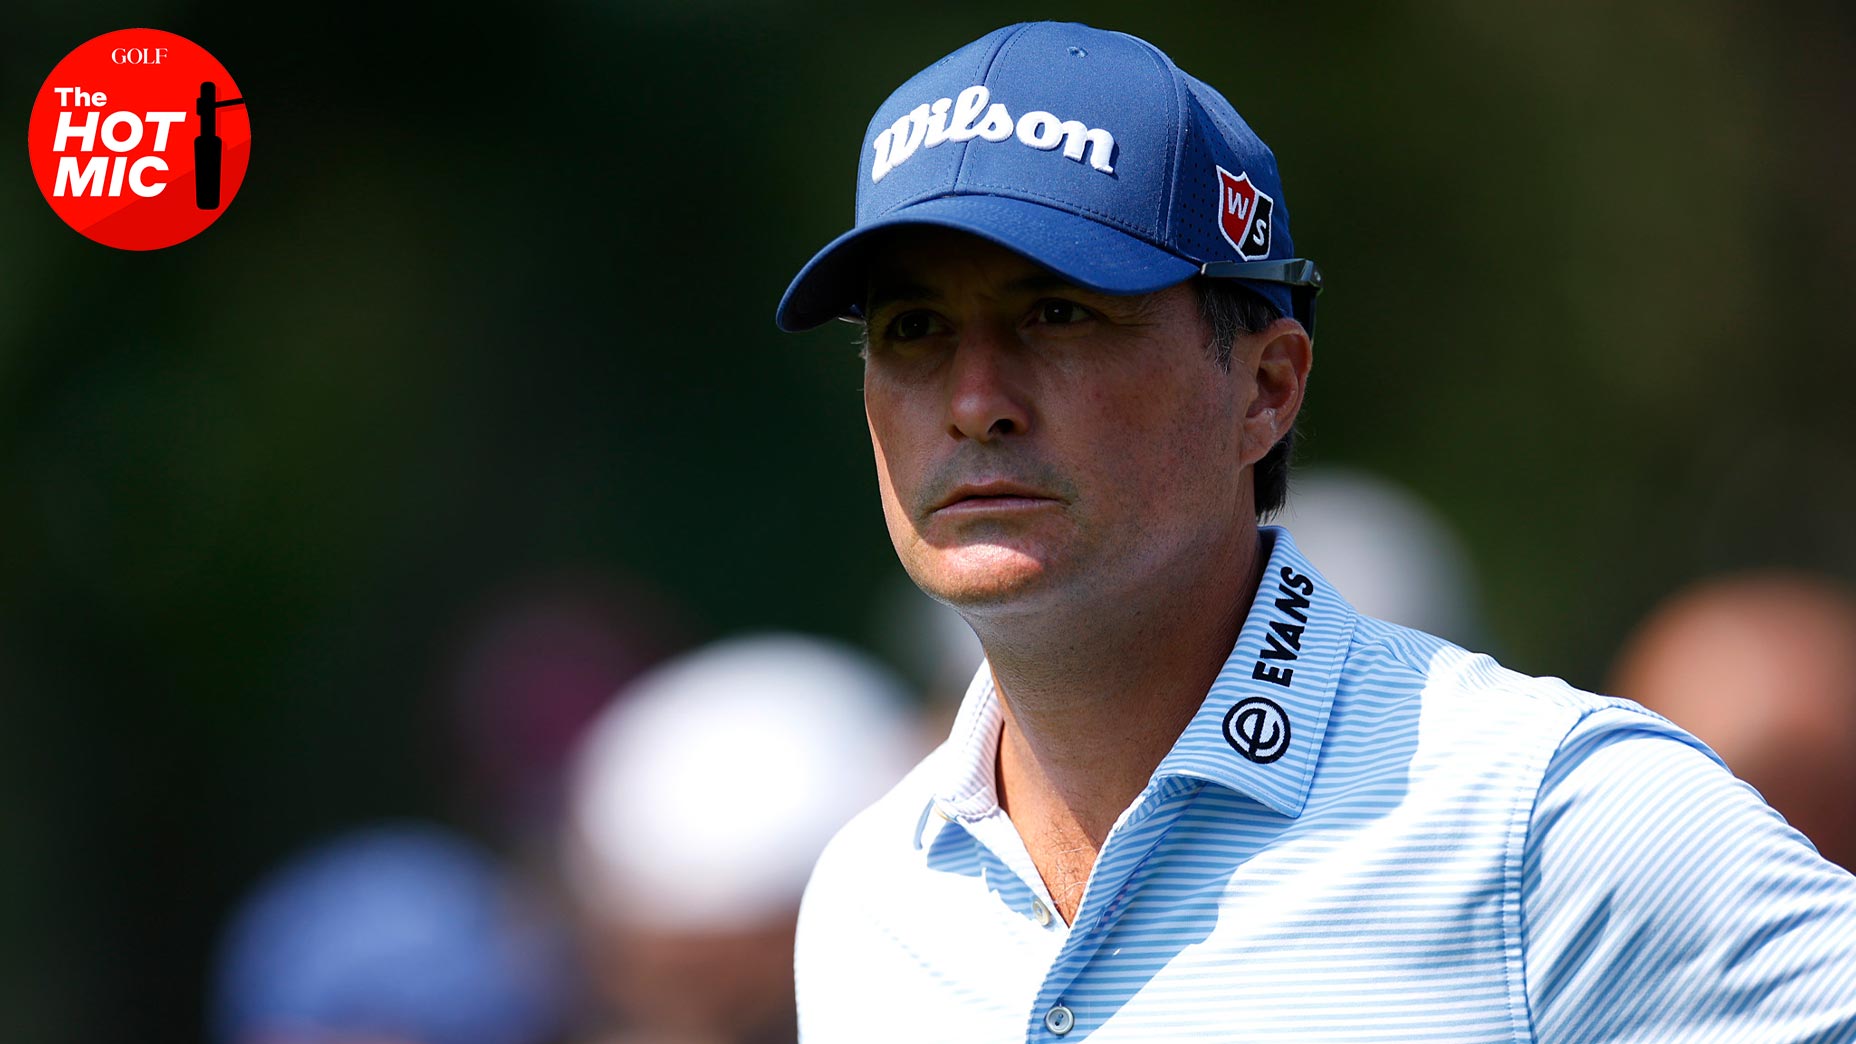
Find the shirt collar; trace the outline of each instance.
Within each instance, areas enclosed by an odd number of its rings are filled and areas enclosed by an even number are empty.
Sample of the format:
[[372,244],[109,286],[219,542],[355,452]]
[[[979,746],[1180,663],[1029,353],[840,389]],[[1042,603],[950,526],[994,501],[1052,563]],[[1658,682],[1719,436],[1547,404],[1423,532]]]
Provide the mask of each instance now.
[[1299,817],[1307,799],[1357,617],[1354,610],[1301,554],[1285,529],[1266,526],[1260,531],[1269,551],[1261,582],[1237,641],[1201,707],[1156,771],[1156,778],[1179,776],[1201,779],[1244,793],[1284,816]]
[[[1172,776],[1200,779],[1244,793],[1284,816],[1297,817],[1306,802],[1356,618],[1355,611],[1306,560],[1283,528],[1261,527],[1261,538],[1268,557],[1259,587],[1235,645],[1200,708],[1154,774],[1156,779]],[[982,662],[964,697],[935,776],[936,803],[948,816],[972,822],[996,810],[995,766],[1003,714],[988,663]]]
[[936,779],[936,801],[949,816],[965,820],[975,820],[990,814],[997,806],[995,766],[1004,713],[994,685],[989,662],[983,660],[968,688],[943,751],[945,758]]

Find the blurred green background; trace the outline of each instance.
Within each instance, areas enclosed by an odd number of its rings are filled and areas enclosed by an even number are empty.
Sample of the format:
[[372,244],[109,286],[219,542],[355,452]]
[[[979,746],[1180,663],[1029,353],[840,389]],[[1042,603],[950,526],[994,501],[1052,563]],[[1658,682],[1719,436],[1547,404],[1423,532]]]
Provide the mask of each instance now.
[[[199,1041],[210,951],[224,911],[263,869],[316,835],[383,815],[473,820],[442,716],[460,637],[506,593],[558,581],[648,593],[691,639],[772,625],[867,640],[878,589],[898,574],[882,528],[847,330],[781,337],[771,311],[791,272],[850,219],[853,166],[868,113],[913,70],[998,24],[1030,17],[1070,17],[1143,35],[1226,94],[1279,153],[1298,247],[1329,276],[1302,463],[1367,467],[1407,483],[1459,525],[1480,575],[1488,641],[1510,666],[1596,687],[1621,637],[1661,594],[1702,573],[1755,564],[1793,564],[1856,580],[1854,377],[1856,13],[1840,2],[1538,3],[915,5],[538,2],[506,7],[11,0],[0,11],[0,96],[16,122],[13,171],[0,188],[0,1040]],[[254,136],[250,175],[224,219],[192,242],[149,255],[100,248],[59,223],[33,185],[21,139],[35,91],[64,53],[94,35],[131,25],[171,29],[215,52],[248,98]]]

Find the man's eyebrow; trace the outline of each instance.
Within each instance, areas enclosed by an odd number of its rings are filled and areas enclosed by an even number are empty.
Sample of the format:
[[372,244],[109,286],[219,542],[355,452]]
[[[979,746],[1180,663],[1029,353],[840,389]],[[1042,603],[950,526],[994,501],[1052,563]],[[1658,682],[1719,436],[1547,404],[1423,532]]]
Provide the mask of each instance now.
[[1021,293],[1069,292],[1089,293],[1087,289],[1054,272],[1046,271],[1038,271],[1007,283],[1005,288],[1008,292]]
[[899,301],[916,301],[935,302],[940,300],[940,295],[932,288],[908,281],[878,277],[872,281],[871,287],[864,303],[864,313],[866,317],[872,315],[886,305]]

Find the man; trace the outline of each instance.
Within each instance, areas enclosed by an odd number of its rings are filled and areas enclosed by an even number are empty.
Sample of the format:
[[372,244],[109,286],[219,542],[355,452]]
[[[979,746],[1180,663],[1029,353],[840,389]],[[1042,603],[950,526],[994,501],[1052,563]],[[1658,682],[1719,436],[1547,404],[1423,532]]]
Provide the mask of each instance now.
[[777,318],[789,330],[845,315],[866,324],[865,399],[886,523],[915,582],[962,613],[987,651],[948,742],[835,838],[815,869],[801,915],[796,959],[800,1028],[806,1040],[1687,1041],[1856,1040],[1856,880],[1818,857],[1688,735],[1632,705],[1515,674],[1437,638],[1357,615],[1283,532],[1256,522],[1282,502],[1286,451],[1311,368],[1313,266],[1295,257],[1275,158],[1224,99],[1142,40],[1080,26],[1040,23],[997,30],[915,76],[878,109],[863,142],[855,228],[812,259],[787,292]]

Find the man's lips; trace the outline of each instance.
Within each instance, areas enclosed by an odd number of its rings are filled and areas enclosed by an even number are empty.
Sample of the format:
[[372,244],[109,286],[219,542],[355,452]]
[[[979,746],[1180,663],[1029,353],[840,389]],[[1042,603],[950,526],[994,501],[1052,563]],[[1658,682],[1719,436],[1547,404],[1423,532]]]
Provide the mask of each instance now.
[[1060,499],[1045,491],[1009,481],[987,481],[959,485],[931,508],[929,513],[1021,510],[1061,503]]

